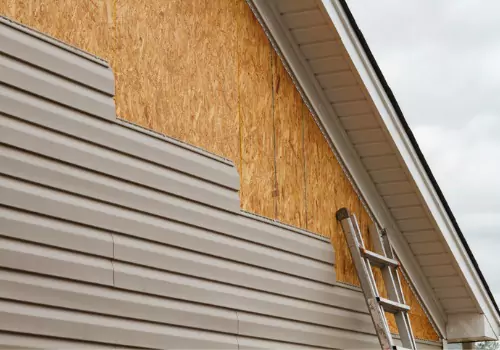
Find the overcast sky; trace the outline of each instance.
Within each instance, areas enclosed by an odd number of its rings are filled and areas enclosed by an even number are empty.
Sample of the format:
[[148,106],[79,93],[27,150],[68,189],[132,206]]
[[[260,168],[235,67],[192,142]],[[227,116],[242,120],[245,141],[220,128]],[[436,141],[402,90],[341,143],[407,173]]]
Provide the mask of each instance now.
[[396,97],[441,188],[457,219],[498,303],[500,303],[500,0],[347,0],[352,12]]

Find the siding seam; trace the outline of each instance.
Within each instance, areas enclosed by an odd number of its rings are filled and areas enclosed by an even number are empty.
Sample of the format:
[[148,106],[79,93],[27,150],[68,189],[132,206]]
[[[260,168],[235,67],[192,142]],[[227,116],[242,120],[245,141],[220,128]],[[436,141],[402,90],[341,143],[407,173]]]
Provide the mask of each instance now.
[[[239,128],[238,132],[239,160],[239,167],[240,185],[241,187],[241,180],[243,173],[243,120],[241,112],[241,99],[240,76],[241,72],[240,59],[240,42],[241,28],[240,23],[237,18],[236,23],[237,29],[236,38],[237,36],[236,45],[236,70],[237,102],[237,106],[238,128]],[[242,192],[240,186],[239,196],[240,200],[240,209],[241,207],[241,202]]]
[[304,107],[304,103],[302,103],[301,107],[302,129],[302,149],[303,157],[304,177],[303,175],[304,181],[304,201],[305,221],[305,228],[308,229],[308,222],[307,189],[307,163],[305,147],[305,120]]
[[238,312],[238,310],[235,310],[235,313],[237,324],[236,339],[238,350],[240,349],[239,339],[240,333],[240,322]]
[[274,171],[274,186],[272,193],[272,197],[274,209],[274,214],[273,219],[276,220],[278,213],[278,190],[277,167],[277,161],[276,138],[276,131],[275,108],[275,97],[276,95],[274,83],[275,75],[275,70],[273,56],[273,52],[271,49],[270,53],[271,73],[271,80],[272,100],[271,109],[273,125],[273,149]]
[[111,258],[112,272],[113,284],[113,288],[116,288],[115,279],[115,243],[114,234],[115,233],[111,232],[110,233],[112,241],[112,260]]

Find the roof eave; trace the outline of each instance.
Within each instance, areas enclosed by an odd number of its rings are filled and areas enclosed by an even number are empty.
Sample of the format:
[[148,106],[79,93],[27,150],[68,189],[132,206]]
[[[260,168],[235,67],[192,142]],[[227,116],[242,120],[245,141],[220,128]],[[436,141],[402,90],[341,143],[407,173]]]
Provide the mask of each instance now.
[[491,321],[495,320],[497,324],[496,331],[498,335],[498,327],[500,311],[492,293],[456,220],[405,118],[368,45],[354,19],[345,0],[323,0],[324,5],[333,21],[352,59],[394,140],[400,152],[434,217],[445,239],[457,260],[462,271],[480,306],[483,311]]

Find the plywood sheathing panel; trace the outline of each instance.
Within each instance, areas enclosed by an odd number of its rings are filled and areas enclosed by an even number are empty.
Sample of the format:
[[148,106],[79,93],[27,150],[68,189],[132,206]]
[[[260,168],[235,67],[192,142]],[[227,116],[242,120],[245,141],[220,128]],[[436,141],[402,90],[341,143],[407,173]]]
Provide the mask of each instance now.
[[240,180],[241,185],[240,194],[242,209],[249,211],[271,218],[275,218],[275,199],[273,195],[275,187],[274,133],[273,128],[273,89],[272,48],[266,36],[255,17],[246,3],[241,1],[238,16],[238,30],[239,34],[238,53],[238,71],[239,109],[241,153]]
[[194,60],[188,44],[193,41],[192,33],[188,28],[194,24],[194,7],[188,2],[177,1],[159,2],[139,2],[128,0],[119,0],[117,6],[117,61],[115,65],[117,104],[117,115],[130,121],[188,142],[195,141],[188,131],[195,133],[191,102],[194,96],[193,91],[194,70],[192,66]]
[[109,61],[113,61],[113,35],[114,17],[113,0],[80,1],[76,0],[2,0],[0,4],[0,14],[6,16],[74,46],[94,54]]
[[197,121],[195,129],[199,135],[194,143],[208,150],[238,162],[239,154],[238,89],[238,57],[237,44],[238,22],[234,20],[239,13],[239,0],[212,0],[210,1],[191,1],[195,6],[195,12],[202,15],[189,30],[194,30],[195,38],[190,48],[195,59],[194,99],[195,103],[192,107]]
[[409,312],[412,329],[416,338],[426,340],[439,341],[439,336],[430,321],[423,309],[417,297],[414,293],[407,281],[400,272],[400,278],[405,299],[405,303],[411,307],[410,312]]
[[277,55],[273,52],[274,68],[274,111],[276,152],[277,208],[276,219],[282,222],[299,227],[305,227],[305,182],[303,128],[303,102],[288,73]]
[[335,218],[336,199],[334,186],[336,175],[335,159],[329,148],[328,144],[314,120],[312,115],[308,109],[304,107],[304,148],[306,183],[306,199],[307,217],[306,228],[311,231],[331,238],[333,244],[336,249],[336,262],[337,279],[343,282],[344,274],[341,270],[339,263],[344,259],[344,254],[342,250],[337,250],[340,245],[337,239],[341,237],[335,232],[339,232],[339,228]]
[[307,217],[307,229],[325,236],[330,237],[336,252],[336,269],[338,281],[359,286],[359,282],[342,229],[335,218],[336,211],[342,207],[346,207],[357,216],[365,242],[369,242],[368,235],[369,217],[360,202],[324,136],[308,110],[305,117],[304,144],[305,153]]
[[239,129],[237,109],[237,26],[238,4],[236,0],[190,1],[173,0],[140,2],[129,0],[117,0],[117,51],[115,68],[117,76],[117,112],[120,117],[206,149],[235,161],[239,161]]

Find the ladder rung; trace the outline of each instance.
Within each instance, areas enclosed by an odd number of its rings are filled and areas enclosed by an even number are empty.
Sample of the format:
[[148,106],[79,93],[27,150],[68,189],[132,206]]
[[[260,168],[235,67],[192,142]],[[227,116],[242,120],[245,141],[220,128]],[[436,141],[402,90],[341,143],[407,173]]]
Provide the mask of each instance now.
[[363,256],[364,257],[368,259],[374,266],[380,267],[384,267],[388,266],[397,267],[399,266],[399,262],[395,260],[365,249],[360,247],[360,251]]
[[402,312],[408,312],[411,308],[407,305],[403,304],[390,300],[381,297],[377,297],[377,300],[382,307],[383,307],[384,311],[395,314],[395,313]]

